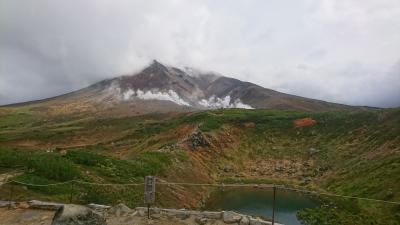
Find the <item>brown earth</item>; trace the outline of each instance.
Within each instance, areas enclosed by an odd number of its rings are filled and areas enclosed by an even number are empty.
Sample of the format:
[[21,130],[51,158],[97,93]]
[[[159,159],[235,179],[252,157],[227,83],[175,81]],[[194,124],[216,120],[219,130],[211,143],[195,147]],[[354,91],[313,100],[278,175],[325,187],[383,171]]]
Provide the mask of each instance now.
[[294,121],[294,124],[296,128],[305,127],[312,126],[316,124],[316,121],[313,119],[309,117],[301,119],[299,119]]

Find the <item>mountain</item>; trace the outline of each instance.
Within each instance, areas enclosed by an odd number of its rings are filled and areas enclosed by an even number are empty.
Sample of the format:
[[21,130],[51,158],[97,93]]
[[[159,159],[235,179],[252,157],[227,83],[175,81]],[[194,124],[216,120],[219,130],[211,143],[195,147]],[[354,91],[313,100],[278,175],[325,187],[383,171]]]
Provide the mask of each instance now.
[[355,107],[333,103],[291,95],[265,88],[255,84],[223,76],[210,72],[206,73],[190,68],[181,69],[164,65],[154,60],[150,65],[138,73],[101,81],[81,90],[48,99],[25,103],[23,105],[30,104],[37,105],[53,114],[76,112],[90,112],[98,113],[103,112],[118,114],[140,114],[156,112],[171,112],[190,111],[221,108],[235,108],[256,109],[260,108],[305,111],[321,111],[355,109]]

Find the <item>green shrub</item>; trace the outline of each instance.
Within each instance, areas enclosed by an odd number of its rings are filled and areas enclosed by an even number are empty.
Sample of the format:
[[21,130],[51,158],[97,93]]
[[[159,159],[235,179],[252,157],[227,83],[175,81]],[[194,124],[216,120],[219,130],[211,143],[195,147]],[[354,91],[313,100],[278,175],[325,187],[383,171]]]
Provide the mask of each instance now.
[[38,176],[44,177],[51,180],[61,181],[65,181],[74,179],[80,176],[80,172],[78,168],[70,161],[58,155],[51,153],[46,153],[44,154],[36,154],[32,155],[28,162],[28,167],[30,171],[34,174]]
[[27,154],[21,151],[17,151],[12,149],[1,146],[0,147],[0,167],[5,167],[12,168],[25,166],[27,161]]
[[67,155],[66,153],[66,158],[67,158],[75,163],[88,166],[94,166],[99,165],[103,163],[104,164],[107,158],[106,156],[103,156],[86,151],[82,150],[75,150],[73,151],[68,151]]

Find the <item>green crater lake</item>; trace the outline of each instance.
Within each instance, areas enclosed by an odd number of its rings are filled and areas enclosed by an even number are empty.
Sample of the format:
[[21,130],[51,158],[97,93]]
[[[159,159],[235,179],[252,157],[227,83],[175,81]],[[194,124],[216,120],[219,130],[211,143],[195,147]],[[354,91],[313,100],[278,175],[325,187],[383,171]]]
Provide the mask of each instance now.
[[[273,192],[272,188],[267,189],[249,188],[231,188],[213,192],[206,204],[205,208],[208,210],[230,210],[249,215],[255,216],[259,216],[268,218],[272,218],[272,212]],[[317,207],[319,204],[317,199],[301,193],[285,190],[277,189],[276,196],[275,221],[287,225],[301,225],[300,221],[297,219],[296,214],[299,210]]]

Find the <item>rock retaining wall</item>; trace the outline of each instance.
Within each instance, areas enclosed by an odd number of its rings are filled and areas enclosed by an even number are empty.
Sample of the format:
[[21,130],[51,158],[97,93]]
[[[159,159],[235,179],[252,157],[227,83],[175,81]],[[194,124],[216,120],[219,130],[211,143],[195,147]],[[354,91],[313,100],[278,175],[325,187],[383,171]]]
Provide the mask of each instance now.
[[[259,218],[255,218],[251,216],[241,214],[231,211],[223,211],[219,212],[209,211],[198,211],[182,209],[172,209],[154,208],[150,208],[150,214],[153,218],[155,214],[156,217],[164,215],[169,216],[175,217],[183,219],[193,216],[197,217],[199,222],[203,218],[217,220],[221,220],[225,223],[229,224],[252,225],[272,225],[272,222],[263,220]],[[139,216],[147,216],[148,209],[145,207],[136,207],[135,209]],[[278,223],[275,222],[276,225],[283,225]]]

